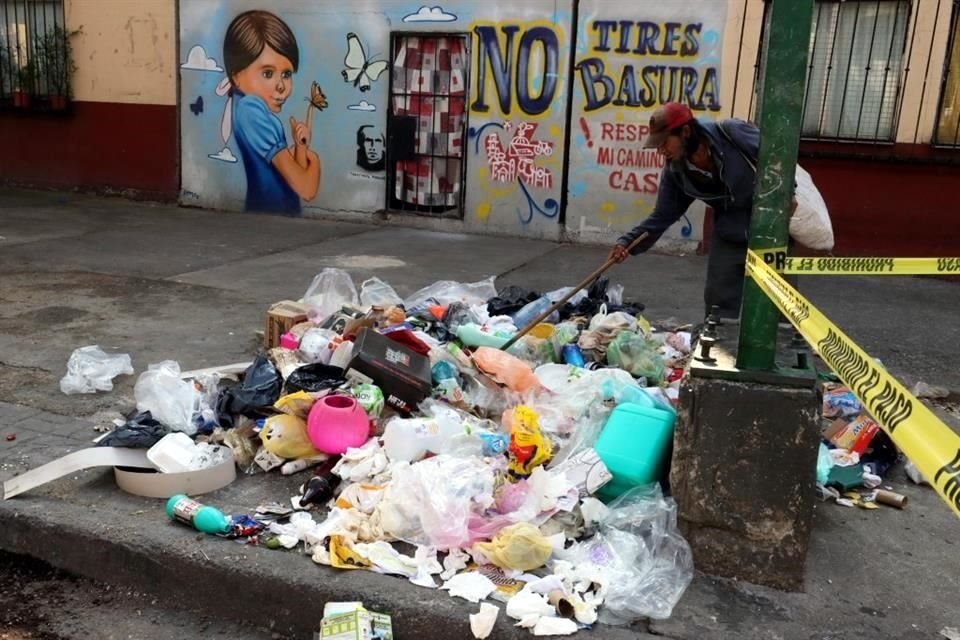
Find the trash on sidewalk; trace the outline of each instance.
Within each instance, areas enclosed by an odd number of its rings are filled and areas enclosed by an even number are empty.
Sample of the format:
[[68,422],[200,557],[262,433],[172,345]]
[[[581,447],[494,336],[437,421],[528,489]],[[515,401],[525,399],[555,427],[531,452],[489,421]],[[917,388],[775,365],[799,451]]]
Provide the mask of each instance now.
[[100,391],[111,391],[113,387],[113,378],[119,375],[132,375],[134,371],[130,356],[126,354],[108,354],[96,345],[92,345],[76,349],[71,355],[67,364],[67,372],[60,381],[60,389],[65,394],[88,394]]
[[[624,288],[603,278],[576,296],[507,351],[498,348],[570,289],[542,293],[511,288],[496,292],[493,277],[473,283],[437,282],[403,300],[386,282],[372,277],[358,289],[345,271],[324,268],[300,301],[283,301],[267,309],[264,349],[247,367],[201,369],[186,377],[172,360],[153,365],[138,380],[135,393],[140,414],[107,436],[115,442],[151,448],[131,451],[142,470],[116,470],[118,481],[153,476],[159,480],[228,468],[249,475],[274,471],[301,478],[296,495],[276,496],[277,505],[234,517],[190,499],[210,485],[197,481],[168,500],[167,515],[198,530],[280,550],[294,550],[336,570],[370,571],[393,576],[482,605],[470,620],[474,637],[490,637],[500,610],[486,599],[505,602],[507,615],[536,635],[568,635],[599,621],[626,625],[642,617],[667,618],[692,578],[692,553],[676,528],[676,505],[658,486],[667,473],[682,368],[690,356],[690,333],[657,331],[640,314],[644,306],[624,300]],[[325,608],[321,638],[391,637],[390,623],[354,602]],[[415,546],[415,553],[394,545],[399,542]]]

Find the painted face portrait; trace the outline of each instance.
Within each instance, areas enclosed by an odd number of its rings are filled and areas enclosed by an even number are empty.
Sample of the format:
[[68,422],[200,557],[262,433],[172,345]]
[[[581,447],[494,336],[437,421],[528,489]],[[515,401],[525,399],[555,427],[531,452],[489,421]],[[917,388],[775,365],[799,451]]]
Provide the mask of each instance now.
[[376,172],[385,170],[385,135],[373,125],[364,125],[357,130],[357,165],[368,171]]

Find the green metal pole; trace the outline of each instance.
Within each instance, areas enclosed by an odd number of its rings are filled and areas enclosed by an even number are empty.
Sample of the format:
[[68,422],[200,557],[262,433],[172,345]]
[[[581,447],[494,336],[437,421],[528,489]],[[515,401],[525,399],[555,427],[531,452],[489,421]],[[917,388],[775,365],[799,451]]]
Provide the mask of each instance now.
[[[749,247],[760,254],[778,270],[783,270],[775,250],[786,252],[789,234],[788,227],[801,129],[814,0],[773,0],[765,38],[759,122],[761,132],[758,162],[758,174],[751,221]],[[747,277],[744,286],[737,364],[740,369],[774,370],[779,312],[751,278]]]

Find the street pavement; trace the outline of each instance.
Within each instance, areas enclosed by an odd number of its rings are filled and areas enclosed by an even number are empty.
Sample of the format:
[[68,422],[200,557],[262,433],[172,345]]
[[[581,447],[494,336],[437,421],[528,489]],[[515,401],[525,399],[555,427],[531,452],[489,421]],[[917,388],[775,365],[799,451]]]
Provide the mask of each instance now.
[[[133,376],[120,377],[113,392],[66,397],[57,386],[73,349],[90,344],[130,354],[138,374],[150,364],[172,358],[187,370],[246,361],[255,353],[266,307],[277,300],[301,297],[315,274],[328,266],[344,268],[359,282],[377,275],[405,295],[437,280],[473,281],[495,274],[498,286],[513,284],[543,291],[577,283],[605,259],[605,249],[511,238],[474,236],[344,222],[310,221],[198,210],[74,194],[2,190],[0,208],[0,481],[89,444],[98,425],[133,407]],[[109,472],[85,472],[69,477],[0,504],[0,549],[29,554],[79,575],[153,593],[165,603],[188,609],[200,603],[216,615],[302,635],[318,625],[323,601],[360,599],[393,616],[399,637],[468,637],[467,615],[477,608],[399,580],[364,572],[336,572],[293,553],[272,552],[196,535],[165,520],[161,502],[120,494]],[[955,606],[960,587],[960,557],[956,544],[957,520],[931,489],[910,484],[899,467],[891,470],[886,482],[911,499],[907,510],[860,511],[831,504],[818,505],[804,593],[789,594],[699,575],[670,619],[618,630],[601,627],[582,637],[757,638],[932,638],[947,626],[960,626]],[[801,281],[801,290],[854,340],[908,386],[918,381],[960,390],[960,370],[955,363],[960,297],[957,283],[927,278],[813,277]],[[701,321],[705,257],[650,254],[613,268],[610,278],[625,285],[625,298],[645,303],[648,320],[681,323]],[[262,501],[287,500],[301,480],[273,475],[246,476],[206,499],[230,512],[250,511]],[[502,617],[495,638],[526,637],[526,632],[512,629]],[[936,409],[957,428],[950,404]]]

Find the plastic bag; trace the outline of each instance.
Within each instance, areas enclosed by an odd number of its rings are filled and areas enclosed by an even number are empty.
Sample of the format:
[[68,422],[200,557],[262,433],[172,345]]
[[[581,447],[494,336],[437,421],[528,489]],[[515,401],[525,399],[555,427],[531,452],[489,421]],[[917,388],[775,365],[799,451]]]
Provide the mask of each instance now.
[[76,349],[71,355],[67,364],[67,373],[60,381],[60,388],[63,393],[68,394],[94,393],[98,391],[109,391],[113,389],[113,378],[121,374],[132,375],[134,371],[129,354],[107,354],[97,344]]
[[552,547],[549,540],[543,536],[538,528],[526,522],[521,522],[504,528],[488,543],[479,543],[475,545],[487,558],[492,563],[502,568],[510,570],[531,571],[543,566],[549,558],[552,552]]
[[148,449],[168,434],[168,430],[159,422],[153,418],[149,411],[139,413],[135,411],[127,416],[125,424],[115,429],[97,441],[96,446]]
[[319,455],[309,438],[305,420],[294,415],[283,414],[267,418],[260,433],[261,440],[264,447],[271,453],[285,459],[295,459],[311,457]]
[[384,309],[400,305],[404,302],[392,287],[378,278],[374,277],[363,282],[362,284],[359,298],[361,306],[365,308],[376,307]]
[[672,498],[665,498],[658,483],[632,489],[609,505],[609,511],[601,523],[598,534],[588,541],[578,543],[568,550],[556,554],[575,563],[592,562],[597,565],[599,576],[607,590],[600,620],[604,623],[626,625],[644,617],[667,619],[693,578],[693,561],[691,549],[677,529],[677,507]]
[[808,172],[798,165],[796,169],[796,195],[798,206],[789,222],[789,234],[799,243],[811,249],[820,250],[831,250],[834,246],[834,235],[828,209],[820,193]]
[[331,330],[320,328],[312,328],[305,332],[300,342],[298,350],[302,358],[309,363],[329,364],[335,351],[343,341],[337,333]]
[[447,305],[454,302],[462,302],[469,305],[482,304],[497,295],[494,284],[496,276],[491,276],[484,280],[473,283],[460,283],[453,281],[439,281],[418,291],[404,301],[405,308],[412,312],[419,307],[424,306],[434,300],[441,305]]
[[150,411],[154,419],[173,430],[180,431],[193,436],[198,429],[193,419],[201,412],[201,395],[194,385],[180,378],[180,365],[174,361],[165,361],[160,363],[149,365],[148,370],[142,373],[135,384],[134,393],[138,411]]
[[245,372],[241,384],[225,390],[218,401],[218,409],[233,414],[241,414],[254,417],[269,411],[280,396],[283,381],[279,373],[274,366],[264,355],[259,355]]
[[629,372],[633,376],[647,378],[654,386],[662,379],[664,370],[664,362],[659,353],[659,345],[637,334],[622,331],[610,344],[607,351],[607,359],[610,364]]
[[312,322],[318,323],[323,321],[346,304],[358,305],[359,300],[356,288],[349,274],[342,270],[333,268],[326,268],[315,277],[303,297],[303,301],[309,308],[309,317]]
[[466,546],[470,541],[468,523],[471,513],[484,511],[493,504],[494,475],[492,469],[480,458],[439,455],[414,464],[400,463],[393,466],[393,477],[377,509],[383,531],[389,535],[412,544],[434,546],[441,551]]
[[551,441],[544,437],[539,426],[538,415],[529,407],[521,405],[504,414],[504,427],[510,431],[510,472],[517,477],[529,476],[535,467],[545,464],[551,459],[553,453]]
[[833,459],[829,452],[828,446],[821,442],[819,448],[816,475],[818,484],[822,485],[826,485],[829,478],[830,470],[834,465]]
[[487,347],[480,347],[473,353],[473,361],[480,370],[489,375],[513,391],[524,393],[536,389],[539,383],[530,366],[518,358],[500,350]]
[[609,287],[606,295],[606,299],[609,304],[615,306],[619,306],[623,304],[624,285],[620,284],[616,284]]
[[337,388],[346,383],[342,368],[317,363],[302,366],[291,372],[284,384],[284,391],[288,394],[300,391],[313,392],[318,392]]

